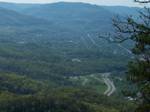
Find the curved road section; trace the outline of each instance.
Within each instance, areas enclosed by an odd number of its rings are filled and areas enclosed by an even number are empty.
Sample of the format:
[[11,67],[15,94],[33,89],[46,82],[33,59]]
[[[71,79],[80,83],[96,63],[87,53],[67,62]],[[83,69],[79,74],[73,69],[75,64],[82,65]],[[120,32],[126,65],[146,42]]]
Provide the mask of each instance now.
[[112,81],[108,78],[110,74],[111,73],[105,73],[104,75],[103,73],[103,78],[104,82],[107,86],[107,89],[104,93],[104,95],[111,96],[116,90],[115,86],[113,82],[114,81]]

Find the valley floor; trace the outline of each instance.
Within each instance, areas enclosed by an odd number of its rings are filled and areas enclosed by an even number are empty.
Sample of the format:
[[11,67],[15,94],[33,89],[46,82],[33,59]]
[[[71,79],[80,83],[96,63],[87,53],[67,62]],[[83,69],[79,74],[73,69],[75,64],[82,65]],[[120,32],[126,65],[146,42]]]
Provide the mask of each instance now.
[[79,84],[85,87],[87,86],[88,87],[93,87],[91,88],[95,87],[97,87],[93,89],[97,89],[100,93],[104,93],[104,95],[111,96],[116,90],[116,88],[113,82],[110,78],[109,75],[110,77],[111,73],[95,73],[97,74],[93,74],[84,76],[78,76],[70,77],[70,80],[75,83]]

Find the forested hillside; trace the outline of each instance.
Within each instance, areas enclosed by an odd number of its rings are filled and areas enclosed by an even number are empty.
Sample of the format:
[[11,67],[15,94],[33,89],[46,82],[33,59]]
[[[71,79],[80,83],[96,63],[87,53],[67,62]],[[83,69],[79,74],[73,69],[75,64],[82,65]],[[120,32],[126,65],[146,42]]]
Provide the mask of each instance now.
[[[122,44],[114,44],[98,37],[106,32],[113,32],[112,19],[116,14],[120,14],[132,9],[131,14],[134,14],[138,8],[100,6],[82,3],[67,3],[63,2],[51,4],[19,4],[5,3],[1,2],[0,5],[0,112],[121,112],[131,112],[136,106],[133,101],[127,100],[122,94],[123,87],[128,88],[128,84],[124,77],[123,73],[125,72],[127,63],[129,60],[133,59],[133,55],[130,50],[133,43],[129,41]],[[119,8],[121,12],[118,12]]]
[[95,92],[88,89],[82,88],[71,88],[73,87],[65,88],[60,87],[62,88],[55,89],[41,82],[30,79],[24,76],[20,76],[15,74],[5,73],[1,73],[0,76],[0,81],[1,79],[0,86],[0,110],[4,112],[19,112],[17,111],[24,112],[43,112],[47,111],[58,112],[87,112],[97,112],[101,111],[106,112],[119,112],[123,109],[126,112],[132,112],[132,108],[133,110],[135,106],[133,102],[121,101],[121,99],[115,100],[115,96],[114,98],[109,98],[103,95],[101,95]]

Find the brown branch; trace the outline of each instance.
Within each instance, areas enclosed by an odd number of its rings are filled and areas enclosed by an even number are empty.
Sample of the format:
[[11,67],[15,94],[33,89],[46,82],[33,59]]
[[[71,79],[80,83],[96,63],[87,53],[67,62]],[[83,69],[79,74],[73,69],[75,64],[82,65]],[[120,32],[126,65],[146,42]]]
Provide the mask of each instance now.
[[150,0],[135,0],[135,2],[142,3],[150,3]]

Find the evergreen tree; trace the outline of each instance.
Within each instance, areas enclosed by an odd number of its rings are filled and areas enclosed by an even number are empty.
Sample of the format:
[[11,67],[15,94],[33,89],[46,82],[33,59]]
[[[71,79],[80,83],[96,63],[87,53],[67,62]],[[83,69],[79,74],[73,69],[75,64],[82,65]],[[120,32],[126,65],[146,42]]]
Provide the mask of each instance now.
[[[137,107],[136,112],[149,112],[150,110],[150,8],[148,7],[143,11],[139,12],[140,14],[139,18],[138,20],[131,16],[127,18],[127,19],[123,21],[122,18],[115,18],[113,21],[114,27],[115,25],[116,35],[114,41],[117,42],[122,42],[129,39],[133,41],[134,41],[135,45],[132,51],[135,56],[134,60],[132,60],[129,64],[128,75],[128,79],[135,84],[136,84],[139,90],[138,94],[137,95],[137,100],[139,104],[138,109]],[[142,1],[138,0],[135,0],[135,2],[143,3],[147,3],[146,4],[150,2],[149,0]]]

